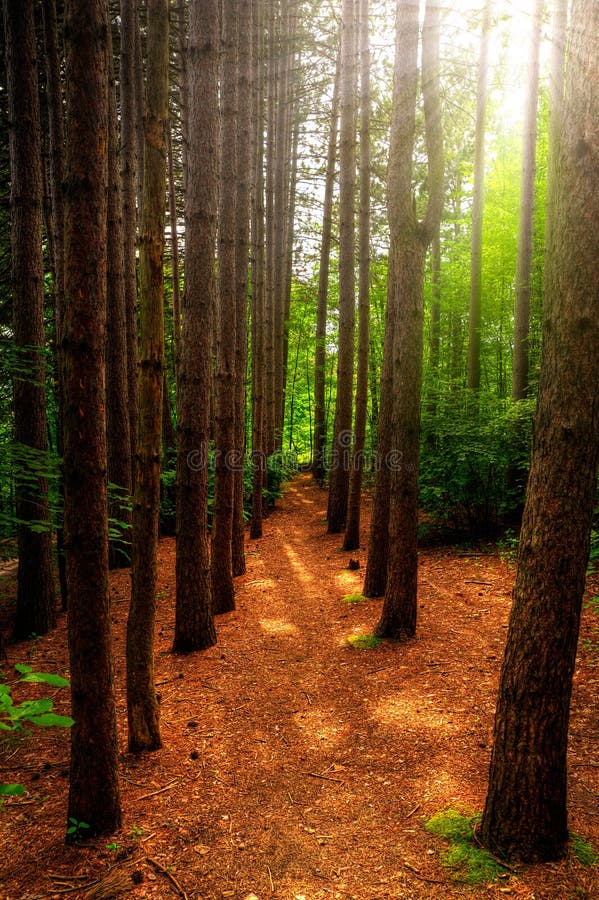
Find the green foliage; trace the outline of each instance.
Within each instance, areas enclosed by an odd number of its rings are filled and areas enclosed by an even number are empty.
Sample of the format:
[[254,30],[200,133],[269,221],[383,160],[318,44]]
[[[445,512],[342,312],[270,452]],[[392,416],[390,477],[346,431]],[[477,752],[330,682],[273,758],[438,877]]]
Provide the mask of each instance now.
[[[49,698],[23,701],[15,706],[10,684],[0,682],[0,730],[16,736],[28,734],[25,723],[36,725],[40,727],[70,727],[75,723],[72,718],[53,713],[53,700]],[[34,672],[30,666],[19,664],[15,666],[21,677],[16,681],[30,683],[41,683],[56,687],[65,687],[69,684],[67,680],[56,674],[40,672]],[[19,796],[25,791],[21,784],[0,784],[0,796]]]
[[571,833],[570,838],[572,852],[581,864],[588,867],[596,865],[599,861],[599,857],[596,852],[591,842],[586,840],[577,834]]
[[342,598],[343,602],[351,604],[358,604],[366,601],[366,598],[362,594],[358,593],[353,593],[346,595]]
[[492,535],[507,517],[518,512],[522,505],[530,452],[533,401],[514,402],[507,400],[499,400],[490,393],[479,393],[477,403],[467,390],[457,390],[440,398],[434,411],[424,408],[420,471],[420,501],[425,511],[444,526],[479,537]]
[[[584,639],[582,643],[591,654],[595,660],[599,659],[599,624],[597,624],[592,628],[592,638]],[[599,620],[599,595],[596,595],[584,605],[584,608],[591,610],[595,617]]]
[[353,648],[361,650],[369,649],[373,649],[377,647],[382,643],[382,639],[371,633],[367,634],[362,634],[350,636],[347,641]]
[[89,824],[83,821],[80,821],[73,817],[68,817],[68,824],[66,832],[67,836],[77,840],[82,837],[84,832],[90,828]]
[[475,814],[461,812],[450,808],[434,814],[424,825],[426,831],[449,842],[450,846],[441,856],[441,864],[453,870],[455,879],[472,884],[489,883],[507,870],[487,851],[475,843],[475,828],[481,817]]

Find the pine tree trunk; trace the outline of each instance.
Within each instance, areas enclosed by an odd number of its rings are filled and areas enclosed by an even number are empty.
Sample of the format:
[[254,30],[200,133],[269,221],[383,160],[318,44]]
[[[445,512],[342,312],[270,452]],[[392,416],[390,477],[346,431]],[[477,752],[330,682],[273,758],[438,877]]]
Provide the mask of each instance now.
[[347,518],[343,549],[348,550],[360,549],[360,522],[362,478],[364,467],[364,456],[368,394],[368,365],[370,322],[370,75],[369,25],[369,0],[359,0],[360,63],[360,182],[359,235],[359,317],[358,360],[355,413],[353,458],[350,477]]
[[[109,568],[129,567],[130,533],[131,515],[129,510],[131,490],[131,448],[128,391],[128,360],[123,222],[121,184],[119,168],[119,143],[111,30],[109,28],[107,44],[108,59],[109,93],[107,249],[106,396],[108,483],[117,486],[118,491],[111,490],[109,517],[112,521],[111,530],[119,535],[109,540]],[[126,529],[116,523],[124,523]]]
[[543,353],[531,466],[518,553],[518,569],[500,683],[488,791],[481,829],[482,842],[495,852],[528,862],[559,859],[567,849],[567,744],[570,701],[594,503],[599,446],[599,278],[596,237],[599,227],[599,195],[596,189],[599,154],[597,127],[599,112],[597,42],[599,38],[599,7],[591,0],[573,0],[563,125],[560,131],[555,173],[555,205],[545,277],[545,313]]
[[212,609],[207,508],[208,494],[209,406],[206,400],[211,388],[211,334],[216,295],[214,252],[217,230],[219,159],[218,70],[220,45],[219,24],[219,0],[191,0],[188,56],[190,89],[188,126],[191,138],[188,153],[188,187],[185,212],[187,241],[185,286],[183,305],[178,405],[176,611],[174,650],[180,652],[202,650],[216,643]]
[[[24,639],[32,634],[46,634],[55,624],[55,604],[51,549],[51,531],[46,479],[36,477],[36,466],[42,463],[47,446],[46,396],[45,391],[42,230],[42,186],[40,112],[39,108],[33,4],[30,0],[4,0],[5,47],[10,129],[9,140],[11,182],[11,226],[14,343],[17,367],[13,377],[14,393],[14,434],[21,458],[15,479],[16,515],[20,522],[17,529],[18,554],[17,597],[15,637]],[[35,533],[28,524],[42,521],[48,530]]]
[[326,470],[326,417],[325,394],[326,356],[326,335],[330,258],[333,217],[333,201],[337,147],[339,105],[340,54],[338,54],[331,108],[324,192],[322,229],[317,304],[316,341],[314,367],[314,426],[312,471],[315,479],[322,484]]
[[216,447],[215,492],[212,528],[211,561],[213,609],[216,615],[235,609],[232,561],[234,468],[239,464],[235,446],[236,342],[236,293],[235,226],[237,170],[236,137],[237,133],[237,83],[238,28],[237,5],[233,0],[225,0],[223,28],[222,133],[220,185],[221,185],[218,246],[219,288],[217,326],[217,361],[215,411],[215,439]]
[[154,684],[154,627],[155,623],[162,425],[162,397],[164,373],[164,276],[163,272],[166,166],[166,125],[168,120],[169,0],[148,0],[147,69],[143,195],[140,242],[140,372],[138,389],[139,409],[137,452],[133,515],[132,589],[127,628],[127,699],[130,752],[160,749],[159,709]]
[[107,6],[102,0],[65,0],[65,22],[67,117],[65,217],[65,315],[63,336],[65,417],[64,422],[65,531],[69,605],[68,628],[72,713],[70,782],[68,817],[88,824],[88,834],[113,833],[121,824],[116,723],[113,683],[108,580],[108,542],[106,476],[105,359],[108,141]]
[[340,96],[340,188],[339,211],[340,222],[339,267],[339,327],[337,369],[337,387],[328,508],[328,533],[342,532],[346,521],[349,486],[350,450],[352,443],[352,423],[355,311],[355,238],[354,215],[356,169],[355,146],[355,107],[356,85],[355,32],[355,0],[343,0],[342,16]]
[[477,107],[476,112],[472,212],[471,265],[468,358],[467,365],[467,382],[470,389],[478,391],[480,386],[481,372],[480,352],[481,348],[482,290],[482,234],[484,195],[484,152],[486,121],[489,34],[491,17],[491,0],[485,0],[483,15],[477,87]]

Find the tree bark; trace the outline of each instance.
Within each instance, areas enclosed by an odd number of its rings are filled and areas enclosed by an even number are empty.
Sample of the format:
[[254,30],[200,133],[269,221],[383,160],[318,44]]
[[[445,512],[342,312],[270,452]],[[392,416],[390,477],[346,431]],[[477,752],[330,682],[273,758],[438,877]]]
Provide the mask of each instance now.
[[484,195],[484,152],[486,121],[488,64],[488,48],[492,0],[484,0],[480,53],[478,69],[474,159],[472,214],[471,260],[470,302],[469,315],[469,336],[467,370],[467,386],[474,391],[478,391],[480,386],[481,370],[480,350],[481,346],[482,288],[482,234]]
[[148,54],[146,98],[143,195],[140,242],[140,370],[138,390],[139,410],[137,453],[133,515],[132,589],[127,628],[127,699],[130,752],[160,749],[159,709],[154,684],[154,628],[155,622],[161,457],[162,399],[164,372],[164,276],[163,272],[166,166],[166,127],[168,119],[169,0],[147,0]]
[[68,627],[72,713],[70,781],[68,817],[88,823],[90,835],[113,832],[121,825],[115,704],[113,686],[108,579],[108,547],[106,469],[105,372],[108,99],[107,84],[107,5],[101,0],[65,0],[65,23],[67,123],[65,201],[65,315],[63,339],[65,413],[64,426],[65,527],[69,606]]
[[529,328],[530,308],[534,194],[536,166],[537,114],[539,75],[539,61],[544,0],[536,0],[532,22],[532,28],[523,141],[523,157],[521,175],[516,274],[514,328],[514,344],[512,390],[512,399],[517,400],[524,399],[528,393],[529,351]]
[[368,394],[368,367],[370,324],[370,59],[369,36],[369,0],[359,0],[360,64],[360,156],[359,245],[359,308],[358,365],[356,391],[353,457],[350,477],[346,529],[343,546],[344,550],[354,550],[360,548],[360,522],[362,478],[364,467],[364,456]]
[[337,387],[328,507],[328,533],[340,533],[346,523],[352,429],[355,311],[355,235],[354,218],[356,173],[355,140],[356,57],[355,52],[355,35],[356,21],[354,0],[343,0],[342,16],[340,96],[340,173],[339,224],[340,234],[339,257],[339,327],[337,369]]
[[423,330],[423,286],[426,251],[439,226],[444,202],[444,171],[439,78],[439,38],[440,8],[435,0],[427,0],[422,37],[422,85],[428,167],[429,196],[424,218],[420,223],[416,218],[412,193],[412,178],[418,74],[418,6],[407,0],[398,2],[396,55],[389,169],[389,214],[391,245],[389,302],[395,307],[395,329],[393,345],[393,426],[392,455],[383,463],[391,468],[391,503],[389,520],[388,573],[383,611],[376,629],[377,636],[396,639],[413,637],[416,629],[417,611],[417,579],[418,477],[421,407]]
[[[51,552],[51,530],[46,479],[36,477],[36,466],[43,463],[47,445],[46,396],[45,391],[43,283],[41,130],[38,91],[33,3],[29,0],[4,0],[4,20],[10,131],[9,142],[11,184],[11,228],[14,344],[16,355],[16,370],[13,377],[14,403],[14,436],[21,455],[15,480],[18,556],[17,595],[15,637],[22,639],[34,634],[46,634],[55,624],[55,602]],[[36,522],[44,523],[45,531],[33,531],[31,527]]]
[[235,241],[237,162],[236,144],[238,111],[237,102],[237,77],[238,31],[237,3],[232,0],[224,0],[222,100],[222,133],[220,182],[221,186],[218,242],[219,288],[217,327],[217,359],[215,421],[216,464],[215,471],[215,495],[212,527],[211,564],[213,609],[216,614],[228,612],[235,608],[232,568],[233,506],[234,469],[241,464],[235,445],[236,339],[236,280]]
[[333,205],[337,148],[339,106],[340,53],[338,53],[331,108],[325,180],[322,228],[317,305],[316,338],[314,369],[314,427],[312,472],[315,479],[322,484],[324,480],[326,469],[326,446],[327,440],[326,423],[325,388],[326,362],[326,334],[330,260],[333,218]]
[[220,44],[219,25],[219,0],[193,0],[191,5],[188,56],[190,85],[188,123],[191,139],[188,151],[188,189],[186,197],[186,275],[182,314],[181,355],[179,369],[177,481],[177,543],[176,576],[177,593],[174,650],[180,652],[202,650],[216,643],[212,609],[207,509],[208,493],[209,405],[212,376],[211,357],[211,334],[216,295],[214,252],[217,231],[219,155],[218,72]]
[[518,569],[500,683],[488,791],[481,829],[482,841],[495,852],[528,862],[557,859],[565,854],[568,840],[567,813],[567,741],[570,701],[595,495],[599,444],[599,278],[596,237],[599,226],[599,195],[595,187],[599,161],[599,96],[596,91],[599,69],[596,47],[599,36],[599,7],[591,0],[573,0],[563,121],[557,149],[554,216],[545,277],[544,343],[531,466],[518,554]]

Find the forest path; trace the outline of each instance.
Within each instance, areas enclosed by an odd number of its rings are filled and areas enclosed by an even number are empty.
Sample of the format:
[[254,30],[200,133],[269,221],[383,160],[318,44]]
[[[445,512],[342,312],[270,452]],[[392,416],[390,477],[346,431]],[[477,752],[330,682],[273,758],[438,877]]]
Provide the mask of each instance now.
[[[237,610],[217,619],[218,645],[202,653],[180,656],[171,653],[174,618],[174,540],[160,541],[155,677],[161,697],[162,751],[135,757],[123,751],[121,788],[125,823],[112,852],[101,839],[91,848],[63,848],[67,784],[63,776],[69,741],[58,731],[36,732],[18,755],[5,760],[3,779],[24,781],[33,805],[10,801],[0,821],[1,900],[59,896],[62,878],[80,877],[89,888],[71,892],[70,897],[106,897],[117,886],[117,896],[164,898],[259,900],[490,897],[506,896],[556,898],[599,895],[597,873],[569,861],[552,868],[535,867],[491,885],[472,888],[454,882],[439,862],[445,843],[426,834],[423,821],[448,806],[483,809],[496,690],[514,572],[514,565],[495,554],[443,548],[423,549],[420,560],[418,633],[410,643],[385,643],[366,651],[348,645],[348,636],[372,632],[381,611],[381,599],[349,604],[342,598],[361,591],[366,552],[340,552],[341,536],[326,534],[326,494],[303,475],[292,482],[265,523],[263,539],[247,542],[248,573],[237,581]],[[596,671],[585,661],[578,673],[572,720],[571,822],[573,830],[599,842],[598,769],[586,767],[599,731],[593,715]],[[130,580],[127,570],[111,574],[119,744],[126,749],[125,632]],[[47,671],[68,671],[64,619],[58,630],[40,641],[15,645],[10,657]],[[56,711],[67,712],[68,698],[57,692]],[[349,557],[361,559],[360,571],[348,571]],[[362,535],[368,534],[368,507],[365,503]],[[181,890],[162,872],[150,860],[172,873]],[[134,870],[143,877],[136,886],[130,877]]]

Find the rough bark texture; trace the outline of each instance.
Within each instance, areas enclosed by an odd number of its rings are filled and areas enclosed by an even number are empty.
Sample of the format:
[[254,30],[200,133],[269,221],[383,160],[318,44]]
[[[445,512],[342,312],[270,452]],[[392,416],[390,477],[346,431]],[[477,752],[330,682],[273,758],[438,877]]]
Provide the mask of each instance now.
[[120,64],[121,144],[120,148],[125,281],[125,304],[126,308],[129,427],[131,451],[131,483],[133,483],[137,433],[138,330],[137,315],[136,236],[137,232],[136,199],[137,144],[136,137],[136,112],[137,106],[135,68],[135,45],[138,28],[136,0],[121,0],[121,60]]
[[481,829],[482,841],[495,852],[529,862],[560,858],[565,852],[568,839],[567,814],[567,740],[570,700],[596,484],[599,441],[599,276],[596,236],[599,228],[599,195],[595,187],[599,165],[599,66],[596,48],[599,37],[599,7],[591,0],[574,0],[572,14],[563,120],[556,162],[555,207],[545,278],[544,344],[531,467],[519,547],[517,577],[500,684],[487,798]]
[[[62,192],[64,177],[64,121],[63,94],[61,80],[61,62],[59,53],[57,16],[55,0],[43,0],[42,6],[47,95],[49,151],[49,181],[51,200],[51,228],[54,251],[54,280],[55,370],[57,409],[57,451],[62,458],[63,452],[62,418],[63,414],[61,339],[64,316],[64,201]],[[64,529],[60,524],[56,530],[56,537],[60,590],[63,612],[67,607],[66,568],[64,550]],[[58,492],[64,493],[61,476]]]
[[467,370],[467,379],[468,387],[475,391],[479,390],[481,373],[480,349],[481,345],[482,285],[482,233],[484,194],[484,150],[486,122],[488,59],[488,46],[491,15],[491,0],[485,0],[483,16],[477,87],[477,106],[476,113],[472,210],[471,269],[469,319],[469,336]]
[[444,200],[444,171],[439,84],[439,35],[440,9],[435,0],[427,0],[422,37],[422,85],[428,167],[429,196],[424,219],[420,222],[416,219],[412,194],[412,175],[415,129],[415,115],[418,78],[418,6],[408,1],[398,3],[396,54],[389,168],[389,216],[391,245],[389,302],[395,307],[396,323],[393,345],[393,423],[392,454],[383,464],[391,468],[391,503],[389,517],[388,575],[383,609],[376,631],[379,636],[396,639],[413,637],[416,629],[417,609],[417,577],[418,477],[421,407],[423,328],[423,285],[426,250],[439,226]]
[[211,563],[213,608],[215,613],[223,613],[234,609],[235,605],[232,565],[233,501],[234,468],[241,463],[235,447],[235,398],[236,299],[235,224],[237,163],[236,144],[237,122],[237,49],[238,39],[237,4],[232,0],[224,0],[223,34],[222,131],[220,182],[221,186],[218,249],[219,277],[219,290],[217,324],[217,358],[215,420],[216,461]]
[[524,399],[528,393],[529,349],[529,330],[532,253],[534,195],[536,164],[537,112],[539,77],[539,60],[544,0],[536,0],[532,22],[532,29],[523,140],[523,155],[521,175],[516,274],[516,287],[514,323],[514,341],[512,398],[516,400]]
[[109,541],[109,564],[111,568],[130,566],[130,531],[122,529],[117,523],[131,524],[130,503],[131,485],[131,452],[128,380],[128,358],[124,246],[121,181],[119,167],[119,146],[115,83],[111,33],[109,28],[107,41],[109,90],[107,262],[106,383],[107,446],[108,482],[119,490],[110,489],[109,518],[113,520],[111,530],[116,536]]
[[333,217],[333,202],[336,162],[339,109],[340,56],[338,56],[333,93],[327,155],[323,212],[317,304],[316,341],[314,367],[314,426],[312,471],[315,479],[321,484],[324,480],[326,469],[326,406],[325,402],[326,334],[329,281],[330,257]]
[[368,359],[369,353],[370,295],[370,74],[369,24],[368,20],[369,0],[359,0],[360,92],[360,174],[359,197],[359,311],[358,364],[356,387],[353,457],[350,478],[346,527],[343,546],[344,550],[354,550],[360,548],[360,515],[362,478],[364,467],[364,456],[368,393]]
[[181,355],[179,367],[177,486],[177,541],[176,578],[177,592],[174,649],[181,653],[207,648],[216,642],[212,611],[207,505],[208,493],[209,404],[211,384],[211,331],[216,292],[214,254],[217,228],[219,156],[218,115],[219,1],[193,0],[191,5],[188,56],[190,88],[188,115],[188,125],[191,138],[188,151],[188,187],[185,212],[187,241],[185,284],[182,313]]
[[111,833],[121,826],[115,708],[111,659],[106,476],[105,361],[108,103],[107,84],[107,6],[100,0],[66,0],[65,13],[67,121],[65,215],[65,316],[63,340],[65,413],[64,422],[65,531],[69,609],[68,629],[72,712],[70,782],[68,817],[88,823],[90,834]]
[[127,690],[129,749],[134,752],[160,748],[159,712],[154,683],[154,624],[155,620],[161,453],[162,401],[164,370],[164,285],[163,268],[166,170],[166,126],[168,119],[168,0],[148,0],[148,58],[146,96],[143,197],[140,242],[140,336],[139,415],[133,515],[132,590],[127,629]]
[[356,21],[354,0],[343,0],[342,16],[340,96],[340,177],[339,220],[340,239],[339,250],[339,327],[337,369],[337,386],[334,435],[331,460],[328,511],[328,533],[340,533],[345,527],[349,485],[352,430],[355,311],[355,231],[354,220],[356,165],[355,144],[355,113],[356,79],[355,35]]
[[20,638],[47,633],[55,624],[54,589],[52,569],[50,521],[46,480],[35,477],[35,465],[42,463],[47,444],[46,400],[45,389],[42,232],[42,183],[40,126],[33,4],[30,0],[4,0],[5,47],[10,129],[9,136],[11,187],[11,227],[14,341],[16,366],[13,378],[15,423],[14,432],[15,441],[22,449],[16,475],[16,515],[21,522],[47,522],[48,531],[34,533],[26,523],[17,527],[18,554],[18,574],[15,637]]
[[[237,0],[239,34],[238,85],[237,171],[235,258],[236,276],[236,339],[235,360],[236,378],[235,401],[235,447],[241,458],[245,456],[245,427],[248,324],[248,289],[251,147],[252,66],[252,0]],[[232,550],[232,569],[234,577],[242,575],[246,572],[245,551],[245,529],[243,513],[244,483],[244,469],[243,464],[234,472]]]

